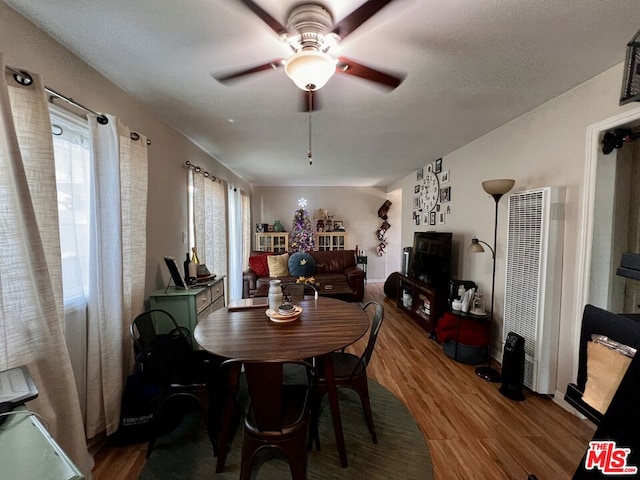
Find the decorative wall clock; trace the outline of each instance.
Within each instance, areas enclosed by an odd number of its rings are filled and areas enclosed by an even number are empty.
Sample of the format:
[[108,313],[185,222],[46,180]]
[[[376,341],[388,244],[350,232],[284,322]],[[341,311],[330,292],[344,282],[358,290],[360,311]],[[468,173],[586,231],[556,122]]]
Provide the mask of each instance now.
[[424,187],[421,191],[422,200],[421,202],[424,214],[430,212],[435,208],[438,203],[440,195],[439,181],[437,175],[432,172],[426,172],[424,175]]
[[443,171],[442,159],[441,158],[416,171],[416,184],[414,185],[413,208],[413,220],[418,227],[420,224],[432,226],[445,224],[445,217],[451,213],[451,208],[449,204],[451,200],[451,187],[448,185],[441,187],[444,184],[449,184],[450,180],[449,170]]

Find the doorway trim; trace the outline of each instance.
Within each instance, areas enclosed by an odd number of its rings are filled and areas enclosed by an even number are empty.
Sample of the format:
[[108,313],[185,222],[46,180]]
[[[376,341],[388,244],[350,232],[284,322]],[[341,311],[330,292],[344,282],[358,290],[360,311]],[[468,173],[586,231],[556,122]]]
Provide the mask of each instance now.
[[[580,215],[580,223],[582,227],[579,234],[578,245],[576,294],[574,309],[576,317],[574,323],[574,345],[578,345],[579,341],[582,313],[589,297],[589,283],[591,266],[596,178],[598,159],[602,154],[601,149],[601,137],[603,132],[615,128],[640,120],[640,106],[639,106],[618,115],[588,126],[586,132],[586,145],[582,203]],[[577,376],[578,362],[578,349],[574,349],[573,378]]]

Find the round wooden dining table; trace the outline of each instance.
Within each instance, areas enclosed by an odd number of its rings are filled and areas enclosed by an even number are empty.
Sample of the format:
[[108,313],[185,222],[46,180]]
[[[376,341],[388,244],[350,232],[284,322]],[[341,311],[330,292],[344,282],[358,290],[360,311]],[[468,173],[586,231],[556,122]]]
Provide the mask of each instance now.
[[[302,309],[300,316],[294,321],[283,323],[274,322],[265,314],[265,307],[236,309],[232,311],[226,308],[215,311],[200,319],[194,331],[194,339],[204,349],[216,355],[231,359],[277,361],[296,360],[314,357],[328,357],[333,352],[354,343],[367,332],[370,324],[368,314],[357,304],[326,297],[318,297],[295,301]],[[337,445],[342,466],[347,467],[347,460],[332,361],[323,361],[324,373],[327,379],[328,395],[333,421]],[[228,430],[230,426],[223,420],[218,448],[218,458],[217,471],[221,472],[224,467]],[[227,419],[232,416],[226,410],[222,419]]]

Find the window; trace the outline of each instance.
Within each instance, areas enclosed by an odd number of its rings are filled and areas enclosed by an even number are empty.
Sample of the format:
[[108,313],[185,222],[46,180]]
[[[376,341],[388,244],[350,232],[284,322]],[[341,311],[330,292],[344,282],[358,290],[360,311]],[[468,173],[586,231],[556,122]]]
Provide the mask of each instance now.
[[192,168],[188,172],[189,242],[189,246],[195,246],[200,262],[206,264],[210,272],[219,276],[227,274],[227,243],[225,186],[222,182],[210,176],[205,177],[202,173],[196,173]]
[[63,282],[63,292],[65,304],[75,300],[83,299],[88,291],[90,216],[90,163],[89,134],[86,121],[53,106],[50,110],[52,126],[58,199],[58,209]]

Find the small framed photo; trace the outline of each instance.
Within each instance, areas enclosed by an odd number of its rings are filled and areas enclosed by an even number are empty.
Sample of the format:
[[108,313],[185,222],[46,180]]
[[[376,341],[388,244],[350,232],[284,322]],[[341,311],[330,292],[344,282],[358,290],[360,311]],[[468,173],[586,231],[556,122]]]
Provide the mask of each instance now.
[[441,184],[445,184],[449,182],[449,171],[445,171],[440,173],[440,182]]
[[440,201],[443,202],[449,202],[451,199],[451,187],[449,186],[440,189]]
[[435,166],[434,173],[438,174],[439,173],[442,171],[442,158],[440,158],[435,161]]
[[414,186],[414,193],[418,194],[419,192],[420,194],[420,188],[421,186],[419,184]]
[[415,223],[416,225],[420,225],[420,215],[416,215],[415,219]]
[[433,173],[433,167],[434,169],[433,163],[429,163],[427,166],[427,172],[431,173],[432,171]]
[[438,213],[438,224],[445,224],[445,213],[446,212],[442,211]]
[[333,230],[344,231],[344,225],[343,221],[339,220],[334,220],[333,223]]
[[420,208],[420,198],[419,196],[415,196],[414,198],[413,196],[413,208],[416,209]]
[[421,168],[417,170],[416,175],[416,179],[417,181],[421,181],[423,178],[423,169]]
[[165,256],[164,261],[168,268],[175,286],[178,289],[188,290],[188,288],[179,270],[174,257]]
[[432,225],[436,225],[436,212],[430,212],[429,220],[429,224]]

